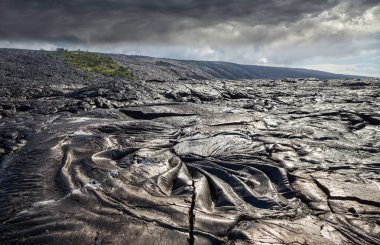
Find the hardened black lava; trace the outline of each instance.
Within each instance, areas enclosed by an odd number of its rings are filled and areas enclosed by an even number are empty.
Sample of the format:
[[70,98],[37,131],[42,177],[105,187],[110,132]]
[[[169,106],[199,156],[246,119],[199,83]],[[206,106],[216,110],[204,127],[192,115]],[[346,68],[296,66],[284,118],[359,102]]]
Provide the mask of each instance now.
[[[380,79],[342,79],[330,80],[308,79],[257,80],[204,80],[184,79],[174,80],[138,78],[132,81],[121,78],[85,73],[42,51],[0,50],[0,244],[282,244],[380,244]],[[122,59],[128,67],[128,58]]]

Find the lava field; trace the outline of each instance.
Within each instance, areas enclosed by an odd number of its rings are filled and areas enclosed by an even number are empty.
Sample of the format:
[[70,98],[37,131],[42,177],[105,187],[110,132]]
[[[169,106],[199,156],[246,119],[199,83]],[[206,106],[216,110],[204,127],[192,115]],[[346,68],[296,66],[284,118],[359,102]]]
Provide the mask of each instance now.
[[[380,244],[380,79],[335,79],[329,80],[313,78],[294,79],[245,79],[235,80],[194,78],[168,69],[162,79],[157,71],[153,75],[131,64],[137,79],[132,80],[95,74],[88,78],[85,73],[42,51],[0,50],[0,244],[299,244]],[[128,57],[118,59],[128,67]]]

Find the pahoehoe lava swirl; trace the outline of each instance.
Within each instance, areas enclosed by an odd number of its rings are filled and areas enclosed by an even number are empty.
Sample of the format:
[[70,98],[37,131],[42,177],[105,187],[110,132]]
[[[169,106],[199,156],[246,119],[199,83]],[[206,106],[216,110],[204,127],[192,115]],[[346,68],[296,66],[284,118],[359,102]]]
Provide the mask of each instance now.
[[[57,123],[57,128],[51,130],[47,138],[45,132],[35,136],[37,142],[31,147],[26,147],[8,163],[11,167],[7,179],[8,183],[2,191],[1,204],[5,213],[11,212],[14,206],[26,208],[13,218],[6,221],[5,227],[19,230],[16,235],[9,234],[9,238],[24,236],[29,236],[29,242],[42,242],[53,238],[58,240],[68,238],[85,242],[93,237],[92,230],[103,234],[115,229],[115,223],[124,223],[128,226],[133,225],[132,234],[125,233],[114,239],[131,239],[139,226],[143,229],[151,223],[166,232],[171,239],[175,236],[184,239],[191,234],[210,241],[221,241],[223,237],[228,236],[229,229],[240,220],[268,216],[286,210],[289,217],[296,207],[292,207],[292,193],[285,170],[259,159],[250,158],[265,150],[263,144],[254,144],[250,138],[245,135],[236,133],[219,133],[182,139],[180,143],[173,143],[181,135],[178,130],[160,123],[111,120],[103,122],[106,126],[90,122],[85,124],[86,132],[81,129],[83,122],[71,122],[70,131],[63,133],[59,130],[61,123]],[[26,200],[22,194],[19,198],[13,196],[24,189],[25,185],[36,195]],[[32,223],[36,225],[31,229],[22,229]],[[48,230],[48,233],[37,234],[43,230]],[[14,202],[7,203],[11,196]],[[151,236],[152,242],[158,239]],[[43,196],[45,200],[39,201]]]

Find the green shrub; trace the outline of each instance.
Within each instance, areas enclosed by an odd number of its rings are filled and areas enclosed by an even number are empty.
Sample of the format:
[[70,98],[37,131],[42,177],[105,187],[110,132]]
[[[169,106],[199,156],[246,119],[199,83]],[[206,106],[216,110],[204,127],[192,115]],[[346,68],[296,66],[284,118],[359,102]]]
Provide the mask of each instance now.
[[116,62],[111,58],[99,54],[81,51],[74,51],[58,50],[53,52],[53,56],[59,57],[63,58],[66,63],[81,70],[88,72],[93,72],[108,76],[119,77],[130,79],[134,78],[132,70],[128,68],[124,67]]

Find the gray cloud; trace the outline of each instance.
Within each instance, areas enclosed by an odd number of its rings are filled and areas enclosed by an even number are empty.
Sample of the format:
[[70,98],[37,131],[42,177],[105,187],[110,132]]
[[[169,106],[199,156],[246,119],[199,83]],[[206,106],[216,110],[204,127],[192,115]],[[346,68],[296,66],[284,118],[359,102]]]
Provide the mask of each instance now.
[[[97,44],[119,42],[143,42],[158,43],[195,41],[220,43],[233,41],[247,43],[275,40],[294,31],[301,33],[319,23],[311,22],[306,22],[301,26],[290,26],[301,20],[317,16],[340,5],[344,9],[348,17],[352,18],[361,14],[366,10],[379,3],[374,0],[350,1],[338,0],[322,0],[318,1],[308,0],[188,0],[181,1],[171,0],[142,0],[138,1],[130,0],[83,0],[79,1],[45,0],[1,0],[0,5],[0,39],[11,41],[56,41],[72,43]],[[332,19],[341,17],[338,15],[331,14],[325,17]]]
[[[281,23],[289,23],[299,20],[308,14],[314,15],[338,5],[340,1],[336,0],[307,1],[303,0],[238,0],[234,1],[224,0],[186,0],[182,1],[168,0],[142,0],[138,1],[130,0],[83,0],[79,1],[45,0],[1,0],[0,5],[0,38],[10,40],[55,40],[72,42],[99,43],[131,41],[146,41],[165,42],[172,39],[177,32],[212,27],[222,23],[236,22],[251,26],[258,25],[275,25]],[[374,1],[360,1],[361,5],[353,1],[356,9],[366,8],[374,4]]]

